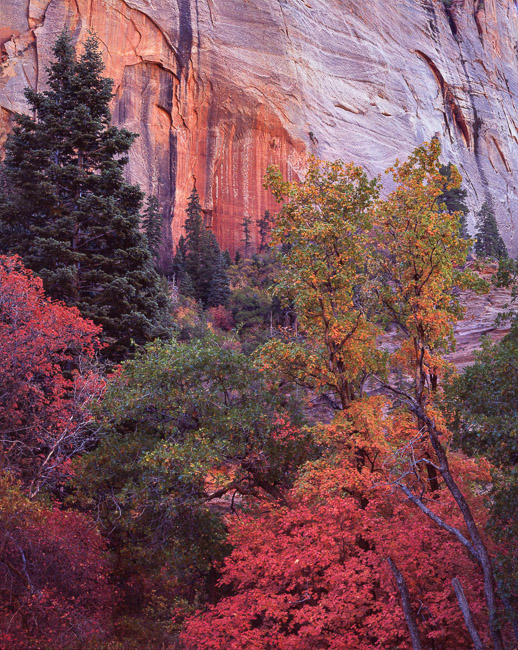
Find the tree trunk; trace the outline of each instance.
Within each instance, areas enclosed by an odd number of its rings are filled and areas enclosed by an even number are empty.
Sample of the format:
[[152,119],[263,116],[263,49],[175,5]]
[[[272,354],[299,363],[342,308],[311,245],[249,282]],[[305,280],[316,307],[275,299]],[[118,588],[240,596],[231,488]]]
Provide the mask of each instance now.
[[495,650],[504,650],[500,626],[497,615],[496,592],[496,586],[490,557],[479,531],[466,499],[451,474],[447,457],[445,450],[440,440],[435,424],[429,417],[425,415],[429,436],[440,465],[440,472],[448,489],[454,498],[461,512],[473,545],[476,550],[483,574],[485,599],[488,609],[490,630],[493,644]]
[[[490,632],[494,650],[504,650],[501,628],[497,613],[496,582],[490,557],[470,508],[462,492],[451,473],[446,451],[440,439],[440,433],[435,426],[435,420],[429,417],[424,406],[419,401],[419,396],[412,398],[408,393],[388,384],[384,384],[390,391],[405,397],[410,408],[419,422],[425,422],[429,438],[438,461],[439,471],[450,493],[453,497],[461,513],[471,540],[471,545],[466,539],[464,545],[471,548],[472,552],[482,569],[484,584],[484,592],[489,618]],[[437,521],[429,510],[428,516]],[[404,492],[406,487],[400,485]]]
[[459,579],[456,576],[452,581],[459,605],[463,615],[469,633],[474,645],[474,650],[484,650],[484,648],[473,621],[471,611],[467,600],[464,593]]
[[419,632],[412,609],[410,596],[406,582],[403,576],[391,558],[389,556],[387,560],[389,564],[396,581],[401,597],[404,612],[412,643],[413,650],[423,650]]

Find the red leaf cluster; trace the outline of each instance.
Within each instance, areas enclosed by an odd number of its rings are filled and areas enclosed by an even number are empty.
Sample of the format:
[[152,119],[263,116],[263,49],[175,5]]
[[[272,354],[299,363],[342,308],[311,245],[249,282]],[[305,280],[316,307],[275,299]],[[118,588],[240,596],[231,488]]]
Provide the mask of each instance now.
[[97,337],[101,328],[82,318],[77,310],[47,299],[43,291],[41,280],[24,268],[19,258],[0,256],[0,427],[3,436],[0,442],[0,467],[11,469],[35,494],[43,483],[55,482],[65,471],[67,460],[84,447],[88,438],[88,415],[84,407],[104,389],[103,382],[92,367],[92,361],[100,345]]
[[81,513],[64,511],[56,507],[44,507],[28,500],[11,480],[4,476],[0,480],[0,647],[12,650],[32,648],[84,648],[87,640],[103,638],[109,627],[112,604],[112,597],[108,582],[108,566],[105,553],[105,544],[93,525]]
[[[390,482],[390,439],[408,434],[408,422],[392,422],[382,417],[377,426],[367,403],[359,408],[354,429],[331,425],[326,435],[334,451],[326,458],[309,465],[290,494],[285,508],[271,504],[229,521],[232,552],[224,567],[222,585],[233,594],[188,622],[182,639],[189,650],[226,650],[275,648],[281,650],[331,649],[354,650],[406,649],[412,648],[397,586],[387,561],[390,557],[403,573],[415,609],[414,613],[425,647],[467,649],[472,647],[454,592],[452,577],[460,580],[480,629],[487,629],[482,576],[463,547],[417,508]],[[441,486],[426,498],[435,513],[464,532],[464,523],[449,492]],[[469,495],[469,482],[486,480],[485,467],[453,454],[451,463]],[[481,497],[471,493],[470,500],[479,521],[486,519]],[[361,434],[361,421],[366,428]]]

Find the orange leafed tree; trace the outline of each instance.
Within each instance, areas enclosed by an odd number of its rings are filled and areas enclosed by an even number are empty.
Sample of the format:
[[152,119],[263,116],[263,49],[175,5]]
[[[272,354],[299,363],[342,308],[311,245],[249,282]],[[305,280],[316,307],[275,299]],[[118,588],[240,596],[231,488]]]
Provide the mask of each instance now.
[[[380,282],[379,296],[388,321],[396,325],[400,336],[399,345],[391,360],[392,369],[402,370],[406,376],[402,384],[386,381],[380,383],[394,396],[401,413],[411,413],[415,420],[415,433],[398,454],[401,467],[399,478],[393,475],[393,483],[425,514],[440,527],[450,533],[470,554],[483,576],[491,642],[496,650],[502,650],[504,646],[499,616],[494,572],[482,528],[470,508],[469,501],[460,486],[460,479],[452,470],[448,450],[450,436],[437,409],[437,398],[441,373],[446,366],[442,354],[454,347],[453,325],[462,313],[457,293],[461,288],[485,289],[472,274],[461,267],[466,261],[468,245],[460,235],[460,215],[445,213],[437,202],[447,183],[440,173],[440,144],[435,140],[416,149],[405,163],[398,163],[389,170],[398,186],[377,209],[379,227],[377,233]],[[438,515],[426,494],[446,490],[455,504],[463,524],[461,528]],[[474,644],[478,643],[476,630],[466,610],[466,624],[471,630]],[[446,190],[460,183],[460,176],[454,174]],[[413,485],[406,484],[402,479],[415,478]]]
[[[305,467],[289,500],[290,507],[269,509],[230,524],[235,547],[223,579],[236,593],[206,614],[192,620],[184,636],[188,647],[211,648],[266,647],[297,648],[467,648],[490,642],[496,650],[504,648],[504,634],[497,612],[498,600],[491,561],[491,545],[483,533],[486,515],[480,494],[489,480],[487,464],[467,460],[449,449],[451,437],[438,410],[442,376],[447,367],[443,354],[454,346],[453,325],[462,313],[458,299],[460,288],[484,289],[464,267],[468,247],[460,235],[460,215],[446,213],[438,200],[447,182],[453,187],[461,182],[456,172],[448,182],[439,172],[440,145],[434,140],[391,169],[397,188],[381,201],[377,187],[357,167],[311,161],[304,183],[286,184],[275,170],[270,170],[266,182],[283,205],[273,233],[284,267],[278,286],[294,300],[299,318],[299,331],[269,343],[258,355],[258,363],[279,368],[286,376],[312,388],[334,392],[338,412],[329,428],[320,428],[322,459]],[[384,398],[361,397],[365,387],[383,392]]]
[[372,307],[372,268],[374,247],[369,235],[373,224],[373,207],[379,192],[377,180],[369,180],[362,169],[351,164],[321,162],[313,158],[309,162],[305,183],[285,183],[277,169],[269,168],[266,184],[283,204],[283,209],[277,217],[271,241],[276,246],[282,270],[277,285],[277,292],[292,299],[298,318],[298,327],[303,336],[299,337],[297,332],[286,332],[284,338],[272,339],[260,352],[261,365],[279,370],[297,383],[332,393],[336,398],[336,408],[347,408],[357,395],[361,395],[366,376],[379,366],[379,355],[375,345],[378,329],[369,318]]

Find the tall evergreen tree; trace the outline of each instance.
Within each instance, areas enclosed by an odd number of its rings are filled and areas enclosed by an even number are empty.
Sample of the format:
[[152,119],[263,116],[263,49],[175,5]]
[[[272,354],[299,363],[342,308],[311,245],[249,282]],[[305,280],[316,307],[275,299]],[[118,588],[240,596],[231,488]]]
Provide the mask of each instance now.
[[249,217],[244,217],[242,222],[243,234],[244,254],[245,258],[249,257],[251,242],[251,232],[250,225],[251,221]]
[[227,269],[232,265],[232,262],[229,250],[227,249],[226,249],[223,254],[224,268]]
[[188,253],[187,244],[183,234],[179,240],[175,255],[172,262],[172,273],[174,277],[174,281],[180,293],[185,296],[192,298],[195,297],[194,287],[190,276],[186,269],[186,261]]
[[178,288],[181,295],[191,298],[195,298],[196,294],[194,286],[191,278],[189,274],[186,272],[178,278]]
[[224,275],[228,284],[219,246],[213,233],[205,227],[203,219],[201,206],[196,188],[194,188],[190,196],[187,211],[188,216],[185,223],[186,239],[185,271],[192,281],[194,297],[201,302],[204,307],[208,307],[211,287],[215,273],[222,277]]
[[142,222],[144,233],[146,237],[148,248],[156,266],[158,265],[160,253],[160,247],[162,239],[162,216],[159,210],[159,206],[158,199],[154,196],[148,196],[146,203],[146,207],[143,214]]
[[186,261],[187,251],[186,242],[183,234],[180,238],[176,248],[176,251],[172,260],[171,271],[174,281],[178,286],[181,278],[186,271]]
[[140,228],[143,194],[138,186],[128,184],[124,179],[123,172],[135,134],[112,126],[109,105],[112,95],[113,80],[101,76],[104,68],[97,40],[92,34],[85,44],[83,54],[77,57],[69,34],[64,30],[53,48],[55,60],[48,69],[48,89],[40,93],[28,88],[24,93],[34,116],[17,115],[15,127],[7,142],[3,173],[4,185],[0,205],[0,249],[4,252],[18,253],[26,265],[41,276],[48,294],[78,307],[83,315],[102,325],[108,343],[107,354],[118,359],[130,349],[132,342],[143,343],[167,332],[169,321],[169,302],[165,288],[153,268],[151,256]]
[[259,247],[259,253],[263,252],[267,247],[268,241],[272,227],[273,219],[269,211],[266,210],[263,216],[256,221],[258,228],[260,240]]
[[187,218],[184,226],[186,233],[186,244],[185,269],[191,278],[194,289],[194,297],[198,300],[202,300],[206,297],[210,280],[210,272],[207,266],[207,255],[208,243],[205,225],[204,225],[201,206],[198,193],[194,186],[188,201],[187,212]]
[[490,202],[485,201],[477,215],[477,231],[475,243],[475,251],[478,256],[483,257],[490,257],[498,259],[508,258],[508,254],[506,246],[499,232],[493,208]]
[[230,297],[230,286],[225,267],[225,261],[223,255],[220,254],[211,279],[207,301],[208,307],[215,307],[219,305],[225,305]]
[[[442,194],[438,197],[438,203],[446,206],[448,213],[461,212],[460,222],[461,226],[460,234],[463,239],[470,239],[467,224],[467,216],[469,209],[466,203],[467,194],[467,190],[461,187],[457,187],[449,189],[445,189]],[[449,184],[452,179],[453,164],[449,161],[448,165],[441,165],[439,171]]]

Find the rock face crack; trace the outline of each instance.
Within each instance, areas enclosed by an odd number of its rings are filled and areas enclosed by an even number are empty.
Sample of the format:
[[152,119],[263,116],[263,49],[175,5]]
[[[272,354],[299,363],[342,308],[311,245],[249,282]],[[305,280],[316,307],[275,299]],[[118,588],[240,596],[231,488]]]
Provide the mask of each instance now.
[[193,41],[193,34],[191,10],[191,0],[178,0],[179,18],[178,58],[183,74],[187,76],[191,59],[191,53]]
[[450,85],[445,80],[437,66],[429,56],[422,52],[417,50],[416,53],[425,61],[432,72],[436,80],[442,95],[445,106],[447,110],[446,115],[449,113],[451,116],[454,124],[461,132],[465,144],[469,149],[471,145],[471,138],[469,128],[467,122]]
[[475,0],[474,11],[474,18],[478,34],[481,41],[483,40],[483,29],[480,21],[479,12],[484,11],[484,0]]
[[443,4],[444,9],[447,19],[452,34],[456,39],[458,32],[458,30],[454,14],[455,4],[453,3],[450,5]]

